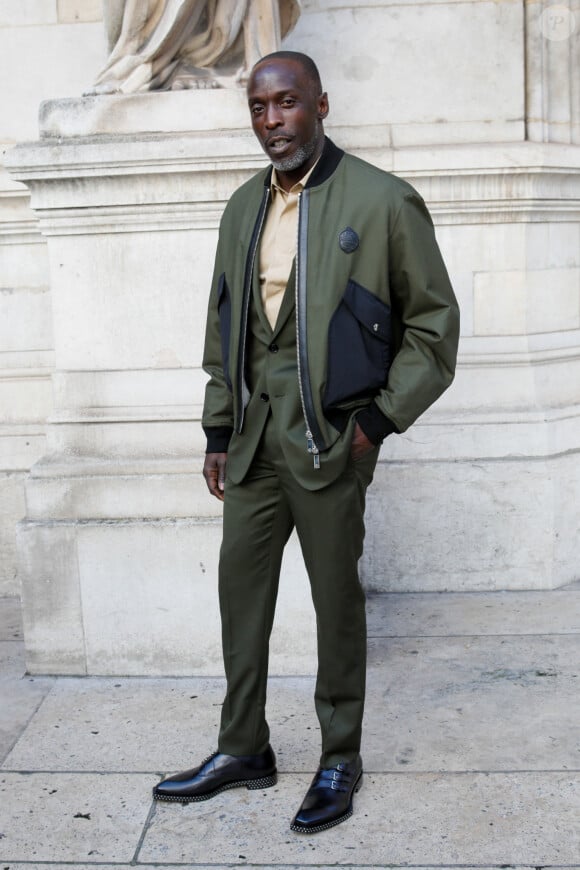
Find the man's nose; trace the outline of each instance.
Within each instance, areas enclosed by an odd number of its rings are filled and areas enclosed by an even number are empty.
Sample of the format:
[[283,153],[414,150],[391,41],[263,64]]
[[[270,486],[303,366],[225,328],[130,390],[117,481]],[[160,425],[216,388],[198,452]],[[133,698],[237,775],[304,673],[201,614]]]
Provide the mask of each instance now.
[[268,129],[272,129],[280,125],[282,122],[281,114],[277,106],[267,106],[265,112],[265,125]]

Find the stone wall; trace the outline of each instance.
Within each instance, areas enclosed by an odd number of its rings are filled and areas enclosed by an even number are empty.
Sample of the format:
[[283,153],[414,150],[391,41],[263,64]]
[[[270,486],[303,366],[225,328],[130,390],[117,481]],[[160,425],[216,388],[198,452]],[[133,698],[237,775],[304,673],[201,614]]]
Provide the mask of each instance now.
[[[578,577],[575,547],[580,527],[580,162],[578,110],[580,3],[559,4],[569,16],[542,2],[415,2],[347,3],[309,2],[286,45],[317,57],[332,101],[328,130],[337,143],[413,182],[429,204],[462,311],[461,361],[454,386],[406,435],[386,440],[369,499],[363,578],[368,590],[535,588],[559,586]],[[16,147],[7,158],[22,219],[0,251],[12,249],[16,287],[51,289],[46,325],[53,330],[55,352],[37,375],[27,346],[22,352],[26,393],[39,375],[49,401],[48,375],[52,367],[52,407],[30,398],[24,423],[43,440],[18,474],[38,458],[26,480],[25,518],[19,527],[28,665],[34,672],[108,673],[216,673],[220,670],[215,575],[220,532],[219,505],[205,493],[200,471],[204,444],[199,424],[204,378],[199,367],[205,304],[218,221],[227,197],[265,161],[249,130],[243,94],[232,90],[78,99],[89,76],[42,106],[39,141]],[[293,541],[287,554],[272,655],[276,672],[309,671],[313,662],[312,611],[300,556]],[[23,278],[37,261],[21,254],[33,243],[45,258],[42,272]],[[11,462],[17,433],[11,417],[4,426]],[[11,309],[7,340],[24,335]],[[29,189],[35,218],[24,207]]]
[[38,138],[38,110],[40,101],[56,96],[78,95],[80,89],[90,84],[95,69],[104,61],[105,47],[100,0],[5,0],[0,5],[0,240],[0,595],[17,594],[16,522],[24,516],[24,478],[34,462],[45,452],[45,425],[52,406],[50,378],[54,363],[54,351],[47,248],[29,204],[29,194],[24,185],[12,181],[4,168],[4,155],[18,142]]

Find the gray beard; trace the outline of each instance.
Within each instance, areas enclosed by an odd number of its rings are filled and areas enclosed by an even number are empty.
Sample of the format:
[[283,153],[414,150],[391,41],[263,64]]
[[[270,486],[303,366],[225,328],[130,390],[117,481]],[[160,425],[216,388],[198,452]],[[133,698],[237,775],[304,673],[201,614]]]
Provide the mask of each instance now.
[[299,147],[293,156],[287,158],[279,161],[271,161],[273,166],[277,171],[288,172],[298,169],[303,165],[311,158],[315,151],[319,140],[319,131],[317,128],[313,137],[309,142]]

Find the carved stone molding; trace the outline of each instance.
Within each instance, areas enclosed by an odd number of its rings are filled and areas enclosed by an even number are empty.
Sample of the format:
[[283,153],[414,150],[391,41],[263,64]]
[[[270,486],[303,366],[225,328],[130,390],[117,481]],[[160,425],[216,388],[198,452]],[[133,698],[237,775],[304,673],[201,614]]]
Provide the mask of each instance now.
[[[80,140],[49,141],[19,146],[8,155],[8,166],[14,177],[31,188],[31,204],[39,218],[43,235],[61,235],[217,228],[222,209],[232,192],[266,162],[246,135],[233,131],[226,137],[202,133],[178,136],[151,136],[141,140],[126,137]],[[356,153],[405,178],[419,189],[439,225],[580,220],[580,150],[573,146],[540,145],[533,143],[511,143],[503,145],[455,146],[436,150],[426,147],[393,150],[359,149]]]

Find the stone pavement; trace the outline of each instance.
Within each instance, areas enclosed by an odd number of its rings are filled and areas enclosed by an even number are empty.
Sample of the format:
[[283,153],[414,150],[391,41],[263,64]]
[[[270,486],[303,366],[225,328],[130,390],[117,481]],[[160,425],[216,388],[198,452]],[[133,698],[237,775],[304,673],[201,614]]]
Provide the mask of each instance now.
[[138,868],[254,868],[405,867],[437,868],[580,867],[580,584],[550,592],[391,594],[369,599],[369,686],[363,755],[367,774],[351,820],[331,830],[308,838],[291,833],[288,826],[317,764],[318,737],[312,702],[312,676],[271,677],[269,714],[280,773],[278,786],[263,792],[228,791],[209,802],[184,806],[152,803],[150,789],[160,776],[200,760],[212,751],[224,686],[222,678],[58,678],[25,676],[18,601],[0,601],[0,870],[71,870]]

